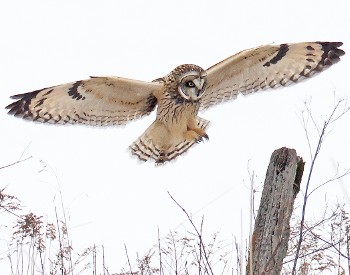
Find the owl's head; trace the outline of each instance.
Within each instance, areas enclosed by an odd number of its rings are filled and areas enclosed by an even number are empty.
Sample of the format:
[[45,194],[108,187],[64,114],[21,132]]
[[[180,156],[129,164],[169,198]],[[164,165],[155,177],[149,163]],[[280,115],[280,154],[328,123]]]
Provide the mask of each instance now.
[[186,65],[181,65],[174,69],[173,74],[176,78],[177,82],[177,91],[183,99],[190,101],[198,101],[203,95],[205,91],[207,75],[205,70],[200,67],[196,65],[188,64],[184,64]]

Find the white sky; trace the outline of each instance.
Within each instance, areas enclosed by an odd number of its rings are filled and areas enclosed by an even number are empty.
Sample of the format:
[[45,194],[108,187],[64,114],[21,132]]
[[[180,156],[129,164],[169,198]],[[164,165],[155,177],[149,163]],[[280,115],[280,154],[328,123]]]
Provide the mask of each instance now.
[[[18,1],[7,1],[0,4],[0,95],[1,167],[17,160],[25,150],[23,157],[33,156],[31,160],[11,168],[0,170],[0,188],[7,187],[7,192],[20,198],[27,210],[47,216],[47,220],[54,221],[54,207],[60,208],[59,189],[62,193],[64,206],[69,219],[70,234],[76,251],[92,244],[104,244],[107,255],[107,264],[113,272],[118,272],[125,262],[124,243],[128,246],[129,255],[133,261],[136,252],[143,254],[157,242],[157,226],[164,237],[170,230],[193,230],[184,215],[168,196],[167,190],[191,213],[198,226],[201,216],[205,216],[205,235],[220,231],[224,239],[230,240],[234,236],[241,237],[240,213],[243,215],[244,238],[248,238],[249,218],[249,187],[248,162],[251,171],[255,171],[257,188],[261,189],[269,159],[273,150],[285,146],[296,149],[298,154],[306,160],[306,173],[310,164],[307,144],[300,118],[303,102],[312,99],[313,114],[321,123],[333,107],[334,99],[348,97],[349,58],[346,54],[340,63],[313,79],[288,88],[257,94],[218,106],[202,113],[202,117],[211,121],[209,131],[210,141],[197,145],[176,161],[157,168],[153,163],[142,163],[131,157],[126,148],[154,121],[154,115],[121,127],[103,129],[83,126],[53,126],[27,122],[7,115],[4,107],[11,102],[10,95],[86,78],[91,75],[113,75],[150,81],[165,75],[179,64],[193,63],[206,68],[244,49],[270,43],[313,41],[344,41],[344,51],[349,52],[349,1],[345,0],[332,4],[327,1],[201,1],[88,1],[84,0],[64,1]],[[334,174],[333,161],[339,162],[342,171],[350,168],[349,126],[350,118],[349,114],[334,126],[324,145],[313,183],[313,188]],[[325,203],[325,195],[329,202],[342,201],[344,194],[337,181],[310,198],[309,217],[317,216]],[[6,242],[0,239],[0,254],[6,250]],[[312,131],[312,145],[316,146],[317,135]]]

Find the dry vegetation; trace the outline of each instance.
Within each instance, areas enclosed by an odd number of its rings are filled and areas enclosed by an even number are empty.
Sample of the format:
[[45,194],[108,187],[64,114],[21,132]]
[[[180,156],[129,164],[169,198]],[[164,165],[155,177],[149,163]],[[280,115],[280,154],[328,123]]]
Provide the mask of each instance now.
[[[119,272],[110,272],[107,267],[108,263],[104,263],[103,246],[92,246],[79,253],[74,252],[69,236],[66,223],[58,219],[53,223],[48,222],[33,213],[21,214],[20,202],[16,197],[6,194],[5,190],[0,190],[0,203],[1,215],[15,215],[16,221],[13,225],[13,233],[6,253],[2,252],[0,262],[8,261],[11,267],[6,274],[20,275],[25,274],[48,274],[52,275],[85,274],[113,274],[117,275],[148,274],[243,274],[240,269],[241,262],[246,263],[246,258],[240,259],[240,244],[235,240],[220,240],[220,234],[216,233],[203,238],[203,222],[195,229],[183,236],[174,231],[170,231],[166,237],[158,240],[158,244],[153,247],[143,256],[137,255],[137,263],[131,263],[127,260],[124,268]],[[349,271],[350,255],[350,217],[344,205],[336,204],[333,208],[327,207],[321,219],[317,221],[306,221],[302,245],[300,251],[297,274],[319,274],[326,271],[330,274],[345,274]],[[294,217],[288,252],[281,274],[291,274],[296,248],[298,243],[300,219]],[[128,260],[127,250],[126,255]]]

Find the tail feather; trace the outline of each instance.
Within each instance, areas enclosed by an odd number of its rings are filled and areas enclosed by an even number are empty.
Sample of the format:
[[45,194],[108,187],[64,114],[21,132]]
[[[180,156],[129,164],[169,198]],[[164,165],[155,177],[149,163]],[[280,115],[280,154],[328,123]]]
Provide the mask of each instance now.
[[[168,146],[164,146],[164,144],[158,144],[159,137],[155,138],[154,135],[156,131],[151,131],[154,130],[153,124],[152,124],[139,138],[130,145],[130,149],[132,153],[138,157],[142,161],[154,160],[157,165],[162,164],[166,162],[174,159],[185,152],[197,142],[199,141],[194,140],[186,140],[185,138],[179,139],[174,139],[171,137],[160,137],[161,140],[169,140]],[[208,127],[209,121],[198,117],[197,127],[204,130]]]

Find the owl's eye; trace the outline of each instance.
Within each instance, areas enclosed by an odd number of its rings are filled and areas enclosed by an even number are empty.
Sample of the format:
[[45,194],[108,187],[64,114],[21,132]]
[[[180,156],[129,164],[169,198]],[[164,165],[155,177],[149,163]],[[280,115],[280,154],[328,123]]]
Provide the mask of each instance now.
[[193,81],[187,81],[186,84],[187,87],[195,87],[195,85]]

